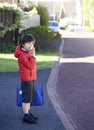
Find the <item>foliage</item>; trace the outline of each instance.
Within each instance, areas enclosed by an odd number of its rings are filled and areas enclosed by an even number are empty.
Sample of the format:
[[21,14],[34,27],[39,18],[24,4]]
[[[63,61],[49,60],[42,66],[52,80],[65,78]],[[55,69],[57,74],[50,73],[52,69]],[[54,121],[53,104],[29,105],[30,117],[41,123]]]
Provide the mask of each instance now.
[[4,3],[5,4],[0,4],[0,11],[4,11],[5,12],[6,11],[13,12],[15,17],[15,23],[11,25],[10,25],[8,22],[5,26],[3,22],[1,23],[0,24],[0,31],[1,29],[0,33],[0,37],[5,37],[3,36],[7,33],[6,32],[12,31],[20,27],[21,27],[22,11],[19,9],[21,8],[19,8],[15,5],[8,4]]
[[47,7],[44,7],[40,5],[38,5],[37,8],[38,12],[40,16],[40,25],[44,26],[48,26],[49,16],[48,12],[46,8]]
[[89,7],[94,8],[94,0],[90,0],[88,1]]
[[29,13],[34,14],[38,14],[38,12],[36,8],[37,7],[32,7],[34,8],[30,11],[29,12]]
[[0,53],[13,53],[15,49],[16,46],[13,44],[1,44],[0,47]]
[[94,12],[93,14],[94,10],[94,0],[84,0],[84,3],[83,8],[84,6],[83,10],[83,14],[85,18],[86,22],[86,24],[90,26],[90,19],[93,18],[94,20]]
[[43,5],[38,5],[37,7],[33,6],[29,7],[29,10],[31,10],[35,7],[38,12],[38,13],[40,16],[40,25],[43,26],[48,26],[49,18],[48,9],[47,11],[46,7],[41,6]]
[[51,51],[53,48],[53,42],[57,41],[55,40],[59,38],[60,38],[61,34],[58,32],[54,32],[53,30],[49,29],[47,28],[49,27],[43,26],[36,26],[38,27],[33,27],[23,30],[21,34],[31,33],[35,36],[36,40],[36,42],[35,47],[37,51]]

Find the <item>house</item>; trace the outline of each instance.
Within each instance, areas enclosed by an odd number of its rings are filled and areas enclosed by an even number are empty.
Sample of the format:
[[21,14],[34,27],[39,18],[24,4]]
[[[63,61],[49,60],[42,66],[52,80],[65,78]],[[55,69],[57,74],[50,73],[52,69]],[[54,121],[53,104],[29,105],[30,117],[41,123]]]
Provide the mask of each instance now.
[[[77,15],[80,15],[77,17],[82,17],[81,14],[79,14],[79,9],[77,10],[78,7],[77,6],[78,3],[76,2],[79,1],[82,7],[83,0],[71,1],[73,0],[61,0],[63,1],[55,0],[32,0],[31,1],[36,7],[39,3],[40,4],[47,8],[49,15],[50,19],[54,19],[54,20],[59,18],[57,17],[61,18],[65,16],[66,17],[72,17]],[[17,3],[21,1],[19,0],[3,0],[3,3],[2,0],[0,0],[3,4],[5,2],[19,4]],[[25,3],[31,0],[25,0],[24,1]],[[58,9],[58,4],[60,4],[59,8]],[[59,3],[60,2],[62,3]],[[25,5],[26,7],[26,4]]]
[[18,0],[0,0],[0,3],[5,3],[14,4],[18,4]]
[[70,17],[74,18],[75,17],[76,18],[76,22],[79,24],[82,24],[83,22],[83,16],[82,12],[83,4],[83,0],[78,0],[74,1],[68,0],[63,0],[63,3],[64,7],[63,5],[65,14],[66,17]]
[[66,17],[70,17],[76,15],[76,3],[72,1],[63,0],[63,4],[65,15]]
[[32,1],[37,7],[38,4],[42,5],[47,8],[49,15],[50,19],[57,19],[57,15],[58,13],[57,8],[57,4],[58,0],[35,0],[37,1],[33,0]]

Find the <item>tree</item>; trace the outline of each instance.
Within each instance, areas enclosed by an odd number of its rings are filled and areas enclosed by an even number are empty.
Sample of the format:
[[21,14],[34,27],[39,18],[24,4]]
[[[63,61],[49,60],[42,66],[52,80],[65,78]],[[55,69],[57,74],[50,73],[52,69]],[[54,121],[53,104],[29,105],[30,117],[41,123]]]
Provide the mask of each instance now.
[[38,11],[38,13],[40,16],[40,25],[44,26],[48,26],[49,18],[49,16],[47,8],[42,6],[43,5],[39,5],[36,7]]
[[89,0],[88,3],[90,8],[94,8],[94,0]]
[[84,0],[84,2],[83,7],[84,5],[83,14],[85,18],[86,22],[86,24],[88,24],[90,26],[91,30],[94,30],[94,24],[93,23],[94,15],[93,11],[94,13],[94,0]]

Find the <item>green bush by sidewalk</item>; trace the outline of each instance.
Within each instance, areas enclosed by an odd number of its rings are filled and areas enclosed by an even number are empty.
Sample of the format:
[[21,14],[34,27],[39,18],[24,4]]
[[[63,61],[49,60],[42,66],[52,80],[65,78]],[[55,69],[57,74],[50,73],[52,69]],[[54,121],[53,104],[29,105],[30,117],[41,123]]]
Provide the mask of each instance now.
[[14,43],[8,44],[4,43],[0,45],[0,53],[13,53],[15,51],[16,45],[12,44]]
[[40,51],[44,52],[42,51],[53,51],[54,46],[53,48],[53,46],[55,41],[61,37],[61,34],[58,32],[56,32],[50,29],[47,28],[49,27],[43,26],[39,26],[35,27],[32,27],[24,30],[20,33],[23,34],[30,33],[34,35],[36,39],[36,44],[35,45],[36,51],[40,52]]
[[47,8],[41,5],[35,6],[31,6],[33,5],[29,6],[29,11],[33,11],[31,10],[35,7],[38,12],[38,13],[40,16],[40,26],[48,26],[49,20],[49,14]]
[[[59,32],[56,32],[50,29],[47,28],[49,27],[43,26],[39,26],[35,27],[32,27],[24,30],[19,34],[19,38],[21,34],[31,33],[32,34],[35,36],[36,42],[35,47],[37,52],[44,52],[55,51],[58,49],[56,48],[55,48],[54,44],[57,40],[58,39],[62,36],[61,35]],[[15,45],[11,43],[12,44],[7,44],[7,40],[6,43],[0,45],[0,53],[12,53],[14,52],[16,47]]]

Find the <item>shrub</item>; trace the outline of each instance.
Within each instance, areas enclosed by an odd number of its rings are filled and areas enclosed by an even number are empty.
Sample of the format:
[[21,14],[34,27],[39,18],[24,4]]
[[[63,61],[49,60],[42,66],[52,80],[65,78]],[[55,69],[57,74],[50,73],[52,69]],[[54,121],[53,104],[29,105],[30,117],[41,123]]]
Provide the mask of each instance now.
[[0,53],[9,53],[13,52],[15,47],[14,43],[18,42],[18,27],[19,29],[22,25],[21,24],[21,20],[23,16],[22,10],[20,8],[19,9],[17,5],[5,3],[0,3]]
[[35,7],[38,12],[38,13],[40,16],[40,25],[43,26],[48,26],[49,18],[49,14],[47,8],[42,6],[43,5],[38,5],[37,7],[33,6],[29,7],[29,10],[33,11],[31,10]]
[[13,44],[8,44],[4,43],[6,44],[1,44],[0,47],[0,53],[14,53],[15,49],[16,46]]
[[44,7],[40,5],[37,6],[38,13],[40,16],[40,25],[43,26],[48,26],[49,16],[48,12],[46,8],[47,7]]
[[53,43],[59,38],[60,38],[61,34],[60,36],[59,32],[55,32],[52,30],[47,28],[49,27],[44,26],[36,26],[38,27],[33,27],[23,30],[21,34],[31,33],[32,34],[35,36],[36,42],[35,47],[37,51],[52,51],[54,47]]
[[[1,14],[0,18],[1,16],[0,30],[1,28],[0,33],[0,37],[4,37],[7,32],[10,32],[15,30],[20,27],[21,27],[21,21],[23,14],[22,16],[22,11],[19,9],[21,8],[19,8],[15,5],[7,4],[9,3],[3,3],[5,4],[0,4],[0,16]],[[4,21],[6,21],[5,18],[7,18],[7,22]]]

